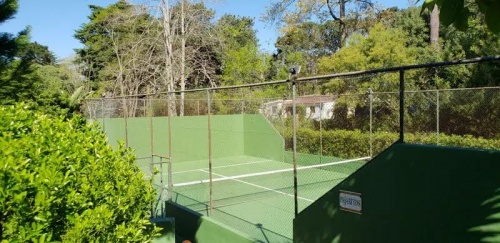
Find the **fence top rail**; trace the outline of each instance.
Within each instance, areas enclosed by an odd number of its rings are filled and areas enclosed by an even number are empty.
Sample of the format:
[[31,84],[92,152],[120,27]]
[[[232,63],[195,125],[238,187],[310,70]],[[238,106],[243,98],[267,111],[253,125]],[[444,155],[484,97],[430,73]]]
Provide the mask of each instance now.
[[437,67],[450,66],[454,65],[478,63],[483,62],[492,61],[496,61],[500,60],[500,54],[495,56],[478,57],[476,58],[458,60],[454,61],[434,62],[430,63],[409,65],[403,66],[384,68],[362,71],[358,71],[342,73],[322,75],[300,78],[296,79],[299,81],[313,81],[313,80],[330,78],[345,77],[357,76],[371,74],[381,73],[388,72],[386,73],[393,72],[411,70],[416,69]]
[[[426,68],[460,65],[493,61],[500,61],[500,55],[495,55],[493,56],[480,57],[469,59],[465,59],[452,61],[436,62],[422,64],[418,64],[401,66],[385,68],[339,73],[298,78],[297,81],[305,82],[310,81],[316,81],[320,79],[327,79],[345,77],[349,77],[365,75],[369,74],[386,73]],[[286,80],[281,80],[257,83],[228,86],[213,87],[193,89],[181,91],[167,91],[161,92],[118,96],[101,98],[104,99],[129,98],[136,97],[145,97],[160,94],[175,94],[195,92],[233,89],[254,87],[281,84],[291,82],[289,78]]]
[[[417,90],[408,90],[404,93],[421,93],[432,92],[461,91],[484,90],[496,90],[500,89],[500,86],[492,86],[488,87],[484,87],[462,88],[453,88],[439,89]],[[237,99],[233,98],[223,99],[210,99],[216,101],[239,101],[246,100],[261,101],[265,101],[286,100],[282,98],[255,98],[244,97]],[[85,100],[89,101],[101,102],[105,100],[121,100],[122,98],[113,97],[109,98],[90,98]],[[366,95],[369,93],[356,93],[333,95],[320,95],[323,96],[336,96],[340,97],[347,96],[353,96]],[[153,100],[162,101],[168,98],[139,98],[136,100],[155,101]],[[372,92],[373,95],[382,94],[399,94],[399,91],[379,92]],[[183,99],[186,101],[206,101],[206,99],[200,99]]]

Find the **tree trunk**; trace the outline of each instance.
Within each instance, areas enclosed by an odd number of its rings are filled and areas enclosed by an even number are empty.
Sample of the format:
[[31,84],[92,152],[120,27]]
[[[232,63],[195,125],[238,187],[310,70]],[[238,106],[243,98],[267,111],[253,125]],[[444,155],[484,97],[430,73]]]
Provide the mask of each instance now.
[[437,49],[439,49],[439,41],[438,43],[439,37],[439,10],[437,5],[434,5],[434,7],[431,13],[430,18],[430,44]]
[[[171,27],[171,21],[169,1],[167,0],[162,0],[162,10],[163,18],[162,25],[163,23],[164,45],[164,51],[165,79],[164,81],[168,91],[171,92],[175,91],[175,87],[173,75],[173,47],[172,49],[173,39]],[[171,116],[175,116],[176,110],[175,93],[168,94],[169,100],[169,107]]]
[[344,47],[346,43],[345,43],[347,36],[347,29],[345,24],[346,8],[346,0],[339,0],[339,8],[340,22],[339,20],[340,28],[340,39],[341,47]]

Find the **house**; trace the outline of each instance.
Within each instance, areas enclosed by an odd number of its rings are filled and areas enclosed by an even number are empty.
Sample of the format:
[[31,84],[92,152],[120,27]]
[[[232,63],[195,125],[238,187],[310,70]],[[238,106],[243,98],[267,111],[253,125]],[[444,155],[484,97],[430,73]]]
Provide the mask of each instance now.
[[[318,121],[333,118],[333,112],[337,97],[330,95],[310,95],[304,96],[296,97],[295,103],[297,108],[301,107],[305,108],[305,118]],[[293,102],[291,99],[285,99],[283,100],[277,100],[265,103],[262,108],[261,111],[265,116],[271,119],[291,117]]]

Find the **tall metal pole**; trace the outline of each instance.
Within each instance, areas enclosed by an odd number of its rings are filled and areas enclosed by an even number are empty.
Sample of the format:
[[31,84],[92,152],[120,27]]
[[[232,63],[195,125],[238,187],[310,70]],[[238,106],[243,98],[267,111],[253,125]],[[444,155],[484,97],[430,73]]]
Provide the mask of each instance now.
[[211,109],[210,92],[211,91],[207,90],[207,98],[208,112],[207,116],[208,124],[208,150],[209,170],[209,215],[213,214],[212,213],[213,205],[213,184],[212,177],[212,157],[211,128]]
[[439,132],[440,132],[439,128],[440,110],[440,98],[439,89],[437,89],[436,92],[436,120],[437,138],[437,145],[439,145]]
[[122,99],[124,110],[124,116],[125,132],[125,147],[128,148],[128,123],[127,119],[128,115],[128,109],[127,105],[126,100],[125,98]]
[[295,79],[292,83],[292,105],[293,127],[293,163],[294,185],[294,208],[295,216],[299,215],[298,214],[298,194],[297,189],[298,185],[297,176],[297,160],[296,156],[297,138],[296,110],[296,81]]
[[105,130],[105,119],[104,104],[104,98],[102,98],[101,101],[101,111],[102,125],[104,132]]
[[399,124],[400,122],[399,141],[400,143],[404,143],[404,119],[405,111],[404,113],[405,106],[404,108],[405,102],[405,82],[404,71],[402,68],[399,72],[400,76],[400,85],[399,89],[400,107],[399,116],[400,114],[400,119]]
[[369,99],[370,119],[369,129],[370,129],[370,149],[370,157],[373,157],[373,120],[373,91],[370,87],[368,90],[369,95]]
[[172,198],[173,187],[172,178],[172,158],[173,160],[172,151],[172,139],[171,118],[171,99],[171,95],[169,94],[167,98],[167,116],[168,136],[168,146],[167,177],[168,184],[167,187],[167,194],[168,192],[167,199],[170,201]]
[[320,111],[319,124],[320,132],[319,130],[320,134],[320,164],[322,163],[322,159],[323,155],[322,152],[323,148],[322,135],[322,119],[323,107],[323,103],[320,103],[319,108],[320,106]]
[[197,99],[197,115],[200,115],[200,101],[201,100]]
[[241,104],[241,114],[245,114],[245,101],[244,97],[245,99],[244,93],[242,88],[240,88],[242,99]]
[[[150,156],[151,154],[150,166],[151,174],[154,175],[154,160],[153,156],[154,154],[154,150],[153,125],[153,121],[152,114],[149,112],[148,111],[150,118],[149,116],[150,124]],[[151,100],[149,100],[149,109],[151,112],[152,107]],[[160,176],[163,176],[163,171],[161,171],[162,175]],[[146,103],[146,100],[145,101]]]

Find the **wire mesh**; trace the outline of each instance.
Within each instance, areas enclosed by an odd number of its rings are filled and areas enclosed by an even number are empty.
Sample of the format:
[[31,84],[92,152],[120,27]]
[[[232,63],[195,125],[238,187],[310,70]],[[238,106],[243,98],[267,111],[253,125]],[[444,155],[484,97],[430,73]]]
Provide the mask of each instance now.
[[[153,207],[152,214],[163,214],[162,201],[168,199],[242,230],[262,241],[291,241],[294,213],[294,161],[297,165],[297,210],[302,210],[398,139],[400,108],[397,74],[385,74],[305,83],[299,83],[294,96],[290,83],[258,87],[206,90],[185,93],[183,100],[179,93],[142,99],[123,98],[87,100],[83,109],[89,119],[99,122],[113,147],[118,145],[117,140],[123,141],[135,150],[138,165],[153,182],[159,196]],[[406,141],[416,143],[461,146],[469,147],[468,138],[500,139],[500,87],[477,89],[445,90],[417,90],[413,84],[408,84],[404,105]],[[364,84],[356,90],[351,87],[356,81]],[[294,137],[297,141],[294,151]]]

